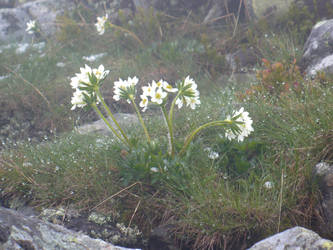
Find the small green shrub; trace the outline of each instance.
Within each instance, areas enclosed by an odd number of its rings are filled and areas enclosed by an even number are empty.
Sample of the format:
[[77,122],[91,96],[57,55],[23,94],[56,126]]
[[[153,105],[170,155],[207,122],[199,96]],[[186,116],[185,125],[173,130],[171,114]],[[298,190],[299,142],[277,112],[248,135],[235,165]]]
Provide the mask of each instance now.
[[216,151],[221,155],[221,159],[216,163],[217,170],[221,172],[222,175],[225,175],[226,178],[233,178],[246,177],[248,173],[252,170],[256,168],[257,164],[257,159],[261,158],[264,151],[264,147],[263,143],[256,141],[248,141],[242,144],[232,143],[221,139],[216,146]]
[[265,69],[257,71],[257,78],[261,85],[264,90],[272,95],[276,95],[278,96],[284,93],[289,91],[291,89],[298,91],[301,87],[301,83],[303,79],[299,68],[296,64],[296,58],[291,64],[278,62],[272,64],[272,63],[265,59],[263,59]]
[[288,95],[292,92],[301,94],[302,89],[304,80],[299,68],[296,64],[296,58],[291,64],[278,62],[272,63],[266,59],[262,59],[264,65],[264,69],[258,70],[256,76],[259,82],[258,84],[254,84],[243,93],[238,93],[238,97],[242,100],[249,98],[257,97],[259,95],[267,95],[275,97],[280,98],[284,95]]

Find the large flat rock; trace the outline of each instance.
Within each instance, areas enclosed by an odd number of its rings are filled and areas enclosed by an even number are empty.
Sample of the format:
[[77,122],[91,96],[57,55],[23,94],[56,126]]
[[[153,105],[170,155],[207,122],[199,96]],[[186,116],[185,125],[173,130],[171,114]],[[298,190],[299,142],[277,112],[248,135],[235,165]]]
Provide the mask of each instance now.
[[67,229],[62,226],[43,221],[33,216],[27,216],[13,210],[0,207],[0,250],[16,250],[20,249],[43,250],[55,249],[78,250],[125,250],[130,248],[119,247],[98,239],[94,239],[84,234],[72,231]]

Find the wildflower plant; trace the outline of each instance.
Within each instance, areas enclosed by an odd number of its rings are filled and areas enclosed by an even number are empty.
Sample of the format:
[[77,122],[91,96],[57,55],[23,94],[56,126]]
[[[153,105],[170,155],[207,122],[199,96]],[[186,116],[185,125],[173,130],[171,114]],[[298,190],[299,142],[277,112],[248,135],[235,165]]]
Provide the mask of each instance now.
[[38,28],[36,21],[37,20],[32,20],[28,21],[26,25],[27,25],[26,32],[29,34],[34,34],[34,33],[39,31]]
[[[141,100],[138,107],[135,100],[137,93],[136,87],[139,80],[136,76],[132,77],[128,77],[127,80],[120,79],[114,82],[114,94],[113,99],[116,101],[124,100],[133,106],[138,117],[145,134],[148,144],[152,143],[148,130],[142,117],[141,112],[145,112],[150,105],[158,106],[161,110],[168,132],[168,155],[173,159],[176,154],[173,131],[173,118],[175,106],[179,108],[188,107],[195,110],[201,104],[200,99],[200,94],[197,84],[189,75],[175,87],[162,79],[157,82],[153,81],[147,85],[142,87],[142,93],[139,95]],[[120,126],[106,104],[100,92],[100,87],[110,70],[105,70],[102,64],[97,69],[93,69],[86,65],[79,70],[82,71],[71,78],[71,86],[75,91],[71,101],[73,110],[77,108],[92,107],[112,131],[116,137],[131,149],[133,146],[131,142],[124,131]],[[214,121],[206,123],[193,130],[185,139],[184,143],[177,155],[182,156],[187,150],[194,137],[203,129],[215,126],[220,126],[225,128],[225,137],[231,140],[236,139],[241,142],[253,131],[252,124],[252,120],[247,112],[242,108],[234,112],[232,116],[228,116],[225,120]],[[114,128],[103,114],[97,104],[101,104],[116,126],[118,130]],[[172,100],[168,111],[167,104],[170,99]],[[168,97],[174,95],[173,99]],[[142,110],[140,112],[139,106]]]

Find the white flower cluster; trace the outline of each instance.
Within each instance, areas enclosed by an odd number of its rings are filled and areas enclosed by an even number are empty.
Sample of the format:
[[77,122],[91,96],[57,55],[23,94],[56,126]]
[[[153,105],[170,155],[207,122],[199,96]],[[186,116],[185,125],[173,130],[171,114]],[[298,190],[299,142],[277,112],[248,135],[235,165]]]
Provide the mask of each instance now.
[[195,109],[197,105],[200,105],[201,103],[199,97],[199,92],[197,89],[197,85],[193,79],[188,76],[184,79],[183,88],[186,88],[186,94],[183,95],[179,97],[176,101],[176,105],[177,105],[179,109],[184,105],[189,106],[192,108],[190,109]]
[[142,110],[143,112],[147,109],[149,101],[149,97],[151,102],[155,104],[161,105],[166,97],[167,97],[168,92],[177,92],[178,90],[177,88],[173,88],[169,83],[161,79],[157,82],[154,81],[146,86],[142,87],[143,93],[144,94],[140,95],[141,101],[139,105],[139,106],[144,109]]
[[28,21],[26,25],[27,25],[26,31],[28,34],[32,34],[36,31],[37,27],[36,21],[35,20],[31,20],[29,21]]
[[97,79],[97,84],[102,80],[109,74],[109,70],[104,71],[104,67],[105,66],[101,65],[96,69],[92,69],[87,65],[86,64],[84,68],[80,68],[80,73],[77,73],[76,76],[71,78],[71,82],[70,84],[73,89],[75,89],[75,91],[72,97],[71,101],[72,105],[73,105],[71,109],[73,110],[77,107],[81,108],[87,105],[86,101],[85,100],[85,96],[89,96],[90,94],[88,90],[86,89],[88,86],[92,86],[94,83],[91,82],[91,77],[93,76]]
[[273,185],[273,183],[269,181],[266,181],[263,186],[267,189],[272,189]]
[[215,160],[219,158],[219,153],[213,150],[211,149],[213,148],[207,147],[203,150],[206,152],[207,152],[208,156],[209,159],[214,160]]
[[114,82],[114,97],[113,95],[114,100],[119,101],[120,99],[124,99],[127,100],[128,103],[132,103],[131,102],[128,95],[131,94],[132,94],[134,98],[135,92],[135,87],[139,80],[135,75],[133,78],[129,77],[128,78],[127,80],[122,80],[120,77],[118,81]]
[[97,17],[97,23],[95,23],[96,28],[99,35],[103,35],[105,31],[105,24],[108,18],[108,17],[107,13],[106,15],[101,17]]
[[231,129],[227,129],[225,133],[225,136],[230,140],[237,138],[237,141],[243,141],[245,137],[249,136],[249,135],[253,130],[254,132],[252,125],[253,122],[248,112],[244,112],[244,108],[243,107],[238,111],[234,112],[232,118],[228,115],[226,121],[230,121],[232,120],[236,122],[238,127],[240,131],[239,132],[235,134]]

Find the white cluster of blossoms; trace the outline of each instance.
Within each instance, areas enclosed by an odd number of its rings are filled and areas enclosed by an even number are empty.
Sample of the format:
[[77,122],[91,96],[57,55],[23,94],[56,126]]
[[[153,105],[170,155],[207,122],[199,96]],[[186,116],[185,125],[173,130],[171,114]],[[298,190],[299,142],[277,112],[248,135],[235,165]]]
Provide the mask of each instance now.
[[189,106],[192,108],[190,109],[195,109],[197,105],[200,105],[201,103],[199,97],[199,92],[197,89],[197,85],[193,79],[188,76],[187,76],[184,81],[181,85],[184,90],[184,94],[181,95],[176,101],[176,105],[177,105],[179,109],[184,105]]
[[[141,87],[143,92],[140,96],[141,100],[139,105],[144,113],[150,103],[160,106],[168,131],[168,153],[171,157],[175,157],[175,151],[173,131],[173,115],[175,104],[179,109],[185,106],[194,109],[201,104],[197,85],[193,79],[187,76],[184,81],[180,82],[175,89],[172,85],[162,79],[157,82],[153,81],[146,86]],[[125,132],[118,123],[110,110],[106,104],[99,90],[101,83],[109,73],[109,70],[105,70],[102,64],[97,69],[93,69],[86,65],[71,79],[70,85],[75,91],[71,100],[72,106],[71,110],[88,106],[93,108],[117,137],[121,141],[131,148],[132,144]],[[232,116],[227,116],[226,120],[213,121],[206,123],[195,129],[186,137],[184,144],[178,154],[183,155],[187,150],[195,135],[199,133],[203,129],[215,126],[221,126],[226,127],[225,133],[225,137],[231,140],[236,139],[241,142],[253,131],[252,124],[252,120],[249,116],[249,113],[244,111],[243,107],[238,111],[234,111]],[[114,82],[114,94],[113,99],[118,101],[122,99],[133,105],[146,136],[148,142],[152,141],[139,109],[135,103],[136,89],[139,80],[135,75],[133,78],[129,77],[125,80],[119,78],[119,80]],[[97,106],[98,103],[101,103],[117,127],[119,132],[111,125]],[[214,151],[210,148],[206,149],[209,159],[215,160],[219,158],[219,153]],[[169,113],[166,109],[168,96],[171,92],[176,94],[171,103]],[[152,173],[159,170],[156,168],[151,168]]]
[[114,94],[113,99],[117,101],[121,100],[119,99],[123,99],[127,100],[128,103],[132,103],[131,102],[130,98],[134,98],[135,94],[135,87],[137,84],[139,80],[135,75],[133,78],[129,77],[128,78],[127,80],[122,80],[120,77],[118,81],[114,82]]
[[73,110],[77,107],[81,108],[87,105],[85,98],[92,95],[91,91],[94,86],[94,84],[99,84],[99,82],[103,80],[109,73],[109,70],[104,71],[104,66],[100,65],[97,69],[93,69],[91,68],[87,65],[86,64],[84,68],[80,67],[80,73],[77,73],[76,76],[71,78],[71,82],[70,84],[73,89],[75,89],[75,91],[72,97],[71,101],[72,105],[73,105],[71,109]]
[[211,149],[213,148],[207,147],[203,150],[206,152],[207,152],[208,156],[209,159],[214,160],[215,160],[219,158],[219,153],[213,150]]
[[239,130],[236,134],[232,129],[227,129],[225,133],[225,136],[230,140],[237,138],[237,141],[243,141],[245,137],[249,136],[250,133],[254,130],[252,126],[253,121],[252,120],[248,112],[244,112],[244,108],[243,107],[238,111],[234,111],[233,115],[232,117],[228,116],[226,120],[229,121],[235,121]]
[[105,24],[108,18],[108,17],[107,13],[106,15],[101,17],[97,17],[97,23],[95,23],[96,28],[99,35],[103,35],[105,31]]
[[37,25],[35,20],[32,20],[28,21],[26,25],[27,25],[26,32],[29,34],[33,34],[37,29]]
[[146,86],[142,87],[143,93],[144,94],[140,95],[141,101],[139,105],[143,110],[142,109],[143,113],[147,108],[149,103],[149,97],[151,102],[159,105],[163,104],[164,101],[167,96],[168,92],[177,92],[178,90],[179,89],[173,87],[167,82],[161,79],[157,82],[154,81]]

